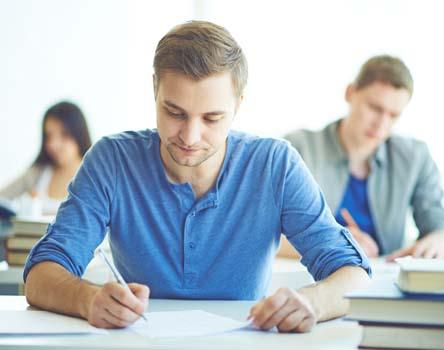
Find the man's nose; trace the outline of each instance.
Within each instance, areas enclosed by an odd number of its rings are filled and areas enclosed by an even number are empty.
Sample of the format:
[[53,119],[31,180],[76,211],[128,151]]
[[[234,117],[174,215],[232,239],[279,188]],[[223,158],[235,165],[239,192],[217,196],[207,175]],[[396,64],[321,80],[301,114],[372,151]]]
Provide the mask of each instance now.
[[387,125],[390,120],[390,113],[382,110],[378,113],[378,117],[375,120],[374,126],[375,126],[379,129],[380,129]]
[[200,142],[201,138],[201,128],[200,121],[190,118],[185,124],[182,130],[181,129],[180,137],[186,146],[190,147]]
[[386,111],[382,111],[384,112],[381,112],[381,116],[379,121],[379,125],[380,127],[384,127],[388,126],[391,120],[392,116],[391,116],[390,112]]

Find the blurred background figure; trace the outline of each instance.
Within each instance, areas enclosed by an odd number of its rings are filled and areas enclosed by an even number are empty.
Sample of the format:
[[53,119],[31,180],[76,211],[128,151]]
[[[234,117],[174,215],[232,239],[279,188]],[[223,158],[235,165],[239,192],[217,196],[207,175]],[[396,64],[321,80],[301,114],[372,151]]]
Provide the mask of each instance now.
[[[425,143],[409,137],[403,137],[392,133],[394,127],[411,98],[413,91],[413,79],[407,66],[398,58],[386,55],[371,57],[362,67],[357,77],[346,89],[345,96],[349,109],[347,116],[330,124],[320,131],[300,130],[285,136],[300,153],[323,191],[337,221],[348,228],[370,258],[390,254],[388,259],[406,255],[430,258],[444,258],[444,220],[443,193],[439,171]],[[419,232],[419,239],[411,246],[401,249],[404,243],[408,210],[412,211],[414,220]]]
[[0,198],[10,200],[18,215],[55,215],[60,204],[67,195],[67,187],[81,163],[83,156],[92,144],[85,117],[79,107],[69,102],[60,102],[48,109],[44,116],[42,124],[42,142],[37,158],[27,170],[18,178],[0,191]]

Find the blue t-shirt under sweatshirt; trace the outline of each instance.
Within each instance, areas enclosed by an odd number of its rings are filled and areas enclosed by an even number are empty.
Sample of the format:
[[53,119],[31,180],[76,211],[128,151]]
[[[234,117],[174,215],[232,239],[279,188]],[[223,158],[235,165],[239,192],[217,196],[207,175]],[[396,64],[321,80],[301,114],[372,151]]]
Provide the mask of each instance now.
[[367,178],[363,179],[358,178],[350,174],[348,183],[341,203],[335,216],[337,222],[344,226],[348,226],[341,213],[341,209],[347,209],[359,228],[359,229],[368,234],[377,242],[378,242],[375,226],[372,217],[368,200],[367,182]]

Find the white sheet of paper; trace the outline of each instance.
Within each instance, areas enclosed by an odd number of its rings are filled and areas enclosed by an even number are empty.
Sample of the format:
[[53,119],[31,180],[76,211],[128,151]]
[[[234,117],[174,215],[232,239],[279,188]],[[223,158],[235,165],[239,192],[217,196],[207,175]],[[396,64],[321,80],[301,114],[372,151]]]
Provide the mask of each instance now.
[[200,310],[189,310],[185,311],[150,312],[145,314],[148,320],[147,322],[140,318],[134,325],[128,328],[140,335],[147,336],[152,338],[163,337],[173,337],[200,336],[220,333],[240,329],[248,326],[249,322],[242,322],[210,313]]
[[0,311],[0,334],[79,334],[84,333],[107,334],[106,330],[97,328],[90,325],[86,320],[57,314],[51,312],[32,310],[11,311]]

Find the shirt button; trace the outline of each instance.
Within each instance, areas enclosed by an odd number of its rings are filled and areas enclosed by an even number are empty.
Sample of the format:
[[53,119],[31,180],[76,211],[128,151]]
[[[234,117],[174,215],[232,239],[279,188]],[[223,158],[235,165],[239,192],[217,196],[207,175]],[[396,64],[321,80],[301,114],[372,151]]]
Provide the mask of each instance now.
[[190,215],[191,217],[195,217],[196,213],[193,211]]
[[189,248],[192,249],[196,248],[195,247],[195,243],[194,242],[190,242],[189,244]]

